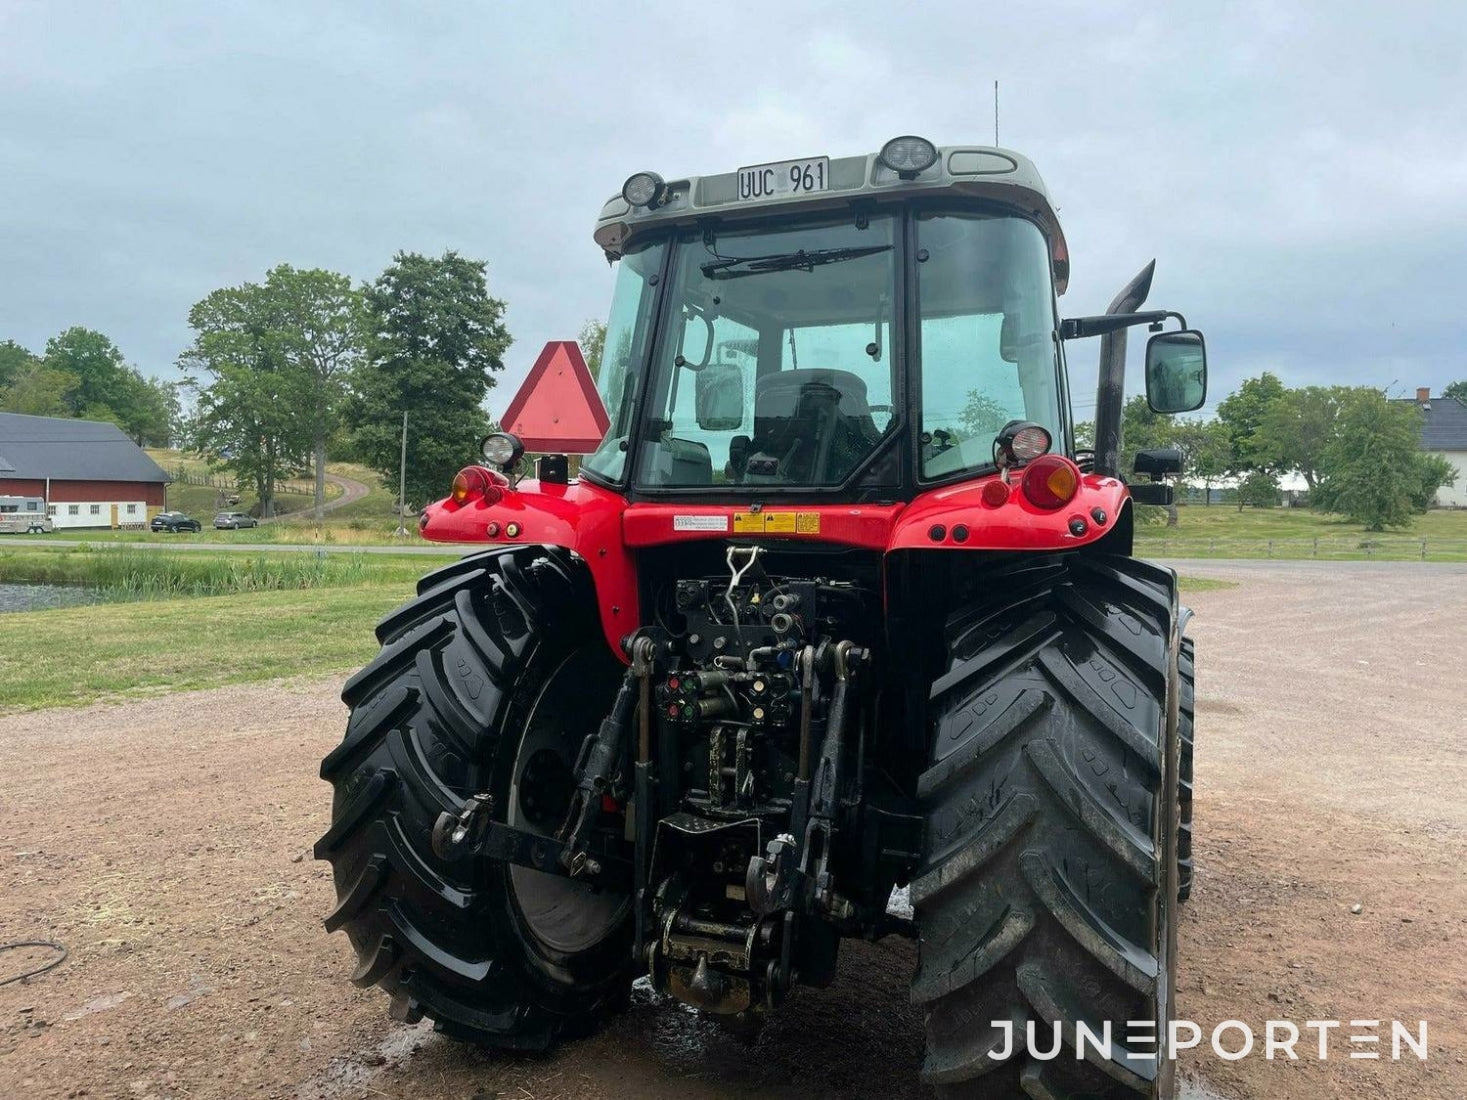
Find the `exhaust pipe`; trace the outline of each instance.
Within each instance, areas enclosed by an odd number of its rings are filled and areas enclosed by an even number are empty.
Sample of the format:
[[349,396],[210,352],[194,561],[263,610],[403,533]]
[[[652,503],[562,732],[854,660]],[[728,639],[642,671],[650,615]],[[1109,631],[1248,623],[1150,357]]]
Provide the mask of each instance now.
[[[1120,454],[1127,344],[1127,330],[1123,328],[1101,336],[1095,420],[1095,473],[1120,478]],[[1134,313],[1144,303],[1150,291],[1155,265],[1153,259],[1126,286],[1109,305],[1107,314]]]

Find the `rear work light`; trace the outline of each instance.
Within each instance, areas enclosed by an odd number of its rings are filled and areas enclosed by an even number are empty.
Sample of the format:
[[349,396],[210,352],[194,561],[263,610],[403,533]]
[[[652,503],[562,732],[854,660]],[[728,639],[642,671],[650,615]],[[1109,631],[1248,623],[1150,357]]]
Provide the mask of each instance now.
[[488,471],[480,467],[470,466],[459,471],[452,482],[451,497],[456,504],[462,505],[473,498],[480,498],[484,504],[495,504],[503,498],[503,489]]
[[1038,508],[1049,510],[1058,509],[1069,503],[1078,492],[1081,476],[1078,467],[1067,458],[1057,455],[1044,455],[1032,461],[1024,470],[1021,485],[1025,497]]

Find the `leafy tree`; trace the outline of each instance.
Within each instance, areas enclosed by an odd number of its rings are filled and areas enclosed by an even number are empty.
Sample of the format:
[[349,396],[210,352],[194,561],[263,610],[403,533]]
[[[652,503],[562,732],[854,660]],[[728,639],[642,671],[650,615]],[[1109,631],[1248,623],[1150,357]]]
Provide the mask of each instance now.
[[121,352],[105,334],[76,325],[48,341],[44,358],[45,367],[72,377],[76,380],[65,396],[66,415],[115,423],[140,444],[167,443],[172,433],[171,408],[167,384],[146,378],[138,369],[127,364]]
[[189,375],[188,384],[197,394],[192,442],[210,457],[211,464],[227,468],[255,485],[262,516],[273,516],[275,483],[295,467],[311,442],[309,407],[315,396],[310,380],[284,356],[278,336],[280,315],[271,295],[258,285],[216,290],[190,310],[189,322],[197,334],[192,345],[180,356],[180,365]]
[[578,342],[588,368],[593,379],[599,380],[599,374],[604,351],[607,328],[605,323],[592,319],[585,322],[578,336]]
[[75,374],[46,366],[43,361],[35,360],[28,365],[20,367],[13,379],[0,395],[0,405],[5,411],[40,416],[69,417],[71,413],[70,399],[80,382]]
[[260,292],[270,316],[272,352],[285,368],[300,374],[310,397],[302,411],[308,424],[315,481],[315,514],[318,521],[323,515],[327,442],[338,425],[345,395],[346,379],[364,358],[364,316],[362,298],[347,276],[319,269],[298,270],[284,264],[270,271]]
[[1322,478],[1317,506],[1349,516],[1371,531],[1381,531],[1388,526],[1408,526],[1415,501],[1420,499],[1426,479],[1420,450],[1421,414],[1415,404],[1389,401],[1377,390],[1362,388],[1349,391],[1342,400],[1337,432],[1325,450],[1321,465]]
[[971,438],[981,440],[992,440],[1004,426],[1013,418],[1007,410],[991,397],[978,390],[973,390],[968,393],[964,407],[960,415],[960,421]]
[[1467,379],[1463,379],[1449,384],[1443,391],[1442,396],[1455,399],[1467,406]]
[[1312,387],[1284,390],[1266,406],[1252,440],[1254,457],[1263,459],[1262,465],[1279,470],[1295,470],[1302,476],[1312,493],[1320,481],[1320,467],[1325,450],[1335,435],[1340,406],[1350,390],[1346,387]]
[[1443,487],[1455,484],[1458,474],[1454,466],[1443,455],[1418,452],[1417,456],[1416,469],[1419,480],[1417,487],[1411,494],[1413,511],[1424,514],[1431,506],[1438,490]]
[[1228,432],[1230,453],[1229,473],[1243,474],[1255,469],[1277,469],[1281,463],[1279,457],[1268,452],[1259,433],[1270,410],[1284,394],[1283,383],[1272,373],[1264,372],[1260,377],[1245,380],[1237,390],[1218,405],[1217,416]]
[[0,341],[0,392],[8,389],[20,374],[35,366],[40,361],[27,348],[12,340]]
[[448,251],[438,259],[404,251],[364,293],[370,328],[368,357],[354,376],[350,413],[357,449],[366,462],[392,482],[398,478],[400,437],[404,412],[408,419],[406,496],[415,504],[443,496],[455,472],[477,455],[477,443],[490,425],[483,404],[511,340],[503,324],[504,303],[488,295],[485,264]]
[[1226,475],[1231,461],[1231,448],[1226,426],[1215,420],[1175,421],[1172,433],[1175,444],[1183,454],[1183,477],[1186,481],[1201,483],[1204,491],[1204,504],[1211,504],[1211,487]]
[[1237,490],[1238,511],[1241,513],[1246,505],[1257,507],[1276,507],[1279,502],[1279,488],[1277,476],[1269,470],[1255,469],[1247,472],[1240,481]]

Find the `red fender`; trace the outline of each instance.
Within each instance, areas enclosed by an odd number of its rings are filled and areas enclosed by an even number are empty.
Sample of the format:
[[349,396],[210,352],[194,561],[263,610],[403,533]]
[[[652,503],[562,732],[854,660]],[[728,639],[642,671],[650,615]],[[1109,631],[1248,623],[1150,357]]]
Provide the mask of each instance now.
[[1072,549],[1097,541],[1111,530],[1129,493],[1125,485],[1118,479],[1091,474],[1082,476],[1080,487],[1071,502],[1057,509],[1041,509],[1031,502],[1015,483],[997,506],[984,503],[985,486],[1001,482],[997,475],[934,490],[916,497],[895,522],[887,550],[917,549],[1047,551]]
[[502,497],[492,504],[476,494],[459,504],[450,498],[426,506],[419,522],[423,537],[439,542],[555,545],[570,549],[585,561],[593,579],[603,631],[613,652],[626,661],[620,641],[640,624],[639,594],[634,561],[623,539],[622,515],[628,503],[619,495],[583,481],[560,484],[528,479],[503,490]]

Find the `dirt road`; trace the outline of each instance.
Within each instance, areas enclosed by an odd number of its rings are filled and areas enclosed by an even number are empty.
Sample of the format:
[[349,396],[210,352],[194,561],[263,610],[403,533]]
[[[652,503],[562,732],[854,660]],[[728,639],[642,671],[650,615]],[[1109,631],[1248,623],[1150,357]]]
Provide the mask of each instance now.
[[[387,1020],[382,996],[346,983],[354,961],[343,936],[325,937],[319,921],[333,903],[327,870],[308,851],[327,823],[328,791],[314,769],[344,727],[335,683],[239,687],[132,703],[0,717],[0,941],[40,938],[64,941],[72,958],[37,980],[0,987],[0,1096],[589,1098],[914,1097],[922,1033],[905,995],[914,955],[909,944],[851,945],[835,989],[803,992],[752,1047],[677,1006],[642,996],[602,1034],[537,1060],[489,1055]],[[1463,742],[1461,670],[1467,663],[1467,567],[1230,565],[1190,562],[1186,570],[1238,579],[1240,587],[1195,595],[1200,662],[1197,820],[1199,883],[1182,925],[1181,1012],[1209,1026],[1236,1017],[1260,1032],[1266,1019],[1429,1020],[1429,1061],[1351,1060],[1342,1041],[1322,1063],[1302,1041],[1299,1062],[1191,1056],[1184,1064],[1224,1098],[1467,1097],[1467,872],[1467,749]],[[44,954],[0,953],[0,979]]]

